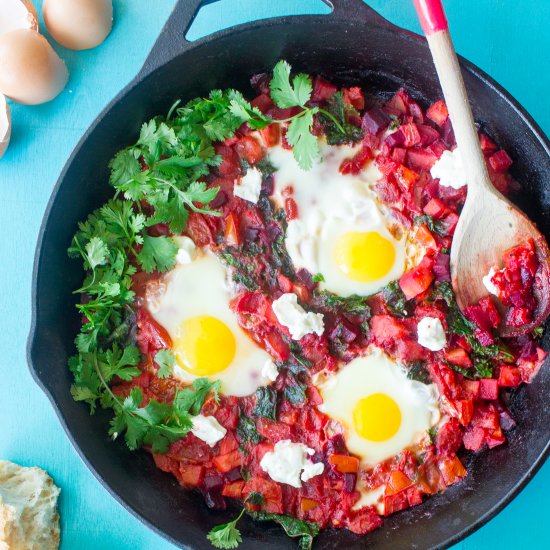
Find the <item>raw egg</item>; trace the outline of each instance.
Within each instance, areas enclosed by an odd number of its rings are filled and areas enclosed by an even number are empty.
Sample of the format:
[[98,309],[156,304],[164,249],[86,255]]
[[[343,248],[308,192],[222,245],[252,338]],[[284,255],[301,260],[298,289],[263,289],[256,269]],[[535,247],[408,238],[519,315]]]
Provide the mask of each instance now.
[[65,65],[44,37],[34,30],[21,29],[12,31],[0,36],[0,91],[15,101],[26,104],[33,105],[44,103],[53,99],[63,90],[68,80],[68,72]]
[[168,332],[172,340],[172,349],[177,361],[173,376],[189,383],[199,377],[206,377],[212,380],[221,380],[221,392],[227,395],[242,396],[250,395],[260,386],[268,384],[270,380],[261,370],[271,359],[269,354],[257,345],[241,328],[229,306],[230,296],[227,287],[225,267],[211,252],[199,252],[196,258],[190,263],[179,265],[165,276],[160,285],[156,284],[146,296],[148,307],[153,316]]
[[102,43],[109,34],[112,28],[113,14],[112,0],[44,0],[43,9],[44,21],[49,32],[58,43],[67,48],[75,50],[83,50],[93,48]]
[[341,425],[348,449],[359,457],[365,466],[373,466],[380,462],[421,441],[428,430],[440,420],[437,389],[434,384],[428,385],[408,379],[404,370],[380,350],[373,348],[368,355],[356,358],[318,386],[325,401],[319,408]]

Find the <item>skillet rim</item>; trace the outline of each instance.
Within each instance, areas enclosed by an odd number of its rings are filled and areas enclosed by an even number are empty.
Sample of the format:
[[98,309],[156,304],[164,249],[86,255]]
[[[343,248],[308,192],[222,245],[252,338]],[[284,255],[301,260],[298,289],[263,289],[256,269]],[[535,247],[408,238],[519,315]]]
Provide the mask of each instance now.
[[[323,24],[329,21],[333,23],[339,20],[348,24],[355,23],[342,16],[342,11],[335,8],[333,12],[325,15],[303,15],[268,18],[250,22],[227,28],[192,42],[186,42],[181,51],[149,72],[142,73],[143,67],[138,73],[100,112],[79,140],[65,163],[48,200],[38,234],[33,264],[31,304],[31,321],[26,349],[27,364],[32,377],[48,398],[70,442],[80,458],[93,475],[112,497],[137,519],[165,539],[180,548],[191,548],[160,529],[144,516],[122,495],[114,491],[93,465],[93,458],[86,456],[78,444],[65,419],[65,415],[57,403],[52,391],[39,373],[35,365],[40,362],[40,358],[33,359],[33,349],[41,328],[38,324],[38,312],[40,308],[40,298],[38,294],[43,249],[49,227],[52,210],[67,173],[76,156],[83,148],[91,135],[116,104],[147,79],[151,78],[168,63],[191,50],[205,46],[219,39],[251,31],[260,31],[268,27],[307,23]],[[490,509],[467,527],[447,538],[440,544],[431,548],[445,549],[461,541],[487,523],[508,505],[527,485],[550,456],[550,438],[543,450],[513,488]],[[459,65],[506,102],[515,112],[541,145],[550,158],[550,140],[538,124],[523,106],[495,80],[484,71],[471,62],[459,55]],[[422,41],[427,49],[425,39],[417,34],[392,24],[370,8],[377,17],[371,24],[383,27],[409,41]]]

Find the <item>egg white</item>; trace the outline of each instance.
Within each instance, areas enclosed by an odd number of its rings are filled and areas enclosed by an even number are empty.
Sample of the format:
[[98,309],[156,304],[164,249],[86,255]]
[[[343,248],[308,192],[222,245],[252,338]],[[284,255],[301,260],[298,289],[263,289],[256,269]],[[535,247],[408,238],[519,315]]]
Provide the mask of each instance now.
[[[274,200],[283,207],[289,186],[293,189],[292,197],[298,206],[298,218],[289,221],[285,241],[287,249],[295,267],[307,269],[311,274],[322,273],[324,280],[319,287],[343,296],[354,294],[367,295],[377,292],[390,282],[400,277],[405,270],[408,253],[407,233],[391,217],[389,211],[379,202],[374,186],[382,175],[373,161],[357,175],[343,175],[338,171],[342,161],[353,156],[359,148],[347,146],[331,146],[320,142],[322,160],[306,172],[299,167],[291,152],[280,146],[269,149],[269,158],[277,170],[274,175]],[[366,282],[351,279],[338,268],[334,260],[335,241],[345,232],[372,232],[377,233],[391,242],[395,251],[395,260],[389,272],[377,280]],[[389,227],[398,229],[400,236],[396,239]]]
[[[207,377],[212,380],[220,380],[222,394],[240,397],[252,394],[258,387],[269,384],[271,380],[261,371],[271,357],[252,340],[238,324],[234,314],[229,307],[230,296],[226,280],[226,271],[220,261],[210,252],[200,252],[191,263],[176,266],[173,270],[166,274],[161,284],[156,286],[156,291],[147,293],[146,300],[148,308],[154,319],[167,330],[173,341],[177,339],[181,324],[188,319],[200,316],[212,316],[223,322],[233,335],[236,342],[236,350],[234,358],[225,370]],[[176,364],[173,376],[189,384],[198,377],[190,373]]]
[[[386,459],[390,458],[406,448],[420,442],[430,428],[438,423],[441,415],[438,404],[438,393],[434,384],[428,385],[407,379],[404,369],[379,350],[373,347],[368,355],[355,358],[318,386],[324,401],[319,407],[321,411],[340,423],[348,450],[359,457],[363,466],[371,467]],[[376,393],[382,393],[394,400],[401,412],[401,423],[398,430],[393,437],[381,442],[367,440],[356,432],[353,417],[354,408],[360,400]]]

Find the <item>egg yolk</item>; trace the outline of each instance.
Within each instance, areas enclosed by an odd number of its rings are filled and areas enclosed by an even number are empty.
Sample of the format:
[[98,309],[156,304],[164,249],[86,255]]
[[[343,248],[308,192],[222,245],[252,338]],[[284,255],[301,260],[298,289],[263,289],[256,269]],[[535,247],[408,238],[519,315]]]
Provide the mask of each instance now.
[[236,341],[232,332],[223,322],[212,316],[198,316],[185,320],[180,326],[178,336],[174,341],[173,346],[176,358],[179,364],[183,369],[196,376],[210,376],[224,370],[230,365],[234,358],[236,350]]
[[360,436],[368,440],[375,442],[382,442],[387,440],[394,436],[399,429],[401,422],[401,412],[396,402],[390,397],[382,393],[377,393],[369,396],[358,401],[353,411],[353,418],[355,429]]
[[392,242],[378,233],[371,230],[371,232],[347,232],[340,236],[335,245],[335,261],[338,268],[352,280],[365,282],[374,281],[388,274],[394,264],[396,255],[394,246]]

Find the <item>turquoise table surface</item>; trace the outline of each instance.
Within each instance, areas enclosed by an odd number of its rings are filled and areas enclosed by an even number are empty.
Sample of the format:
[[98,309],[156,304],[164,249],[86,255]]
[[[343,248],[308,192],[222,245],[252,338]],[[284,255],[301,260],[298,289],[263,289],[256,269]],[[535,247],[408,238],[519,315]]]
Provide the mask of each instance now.
[[[0,350],[0,459],[8,459],[26,465],[38,465],[49,471],[61,489],[60,508],[62,527],[62,550],[167,550],[175,547],[144,526],[113,499],[85,467],[68,441],[47,398],[34,383],[27,369],[25,348],[30,319],[31,272],[36,239],[48,197],[62,167],[79,138],[103,107],[137,72],[174,5],[174,0],[115,0],[115,24],[112,33],[103,45],[90,52],[71,52],[55,46],[69,67],[71,76],[67,89],[53,102],[35,108],[12,104],[13,126],[12,143],[0,166]],[[445,4],[458,51],[486,71],[506,88],[526,107],[546,133],[550,133],[550,109],[547,95],[550,85],[548,59],[550,16],[550,0],[446,0]],[[550,548],[547,512],[549,506],[550,464],[546,464],[521,494],[503,511],[484,527],[455,547],[468,550],[481,549]],[[306,13],[329,13],[329,7],[320,0],[222,0],[203,8],[187,36],[196,39],[225,27],[265,17]],[[419,32],[411,0],[371,0],[370,4],[394,23]]]

